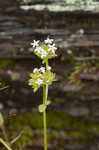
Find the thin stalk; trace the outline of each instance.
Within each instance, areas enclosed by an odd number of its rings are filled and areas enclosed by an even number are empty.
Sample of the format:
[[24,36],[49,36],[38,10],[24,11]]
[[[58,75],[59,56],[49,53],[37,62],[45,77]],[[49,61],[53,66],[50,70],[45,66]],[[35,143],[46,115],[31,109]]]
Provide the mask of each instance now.
[[47,100],[48,94],[48,84],[46,84],[46,95],[45,104],[47,104]]
[[[48,84],[46,84],[46,97],[45,104],[47,104],[48,91]],[[48,59],[46,62],[46,70],[48,70]]]
[[8,150],[12,150],[8,144],[1,138],[0,137],[0,141]]
[[[47,128],[46,115],[46,109],[43,113],[43,119],[44,133],[44,150],[47,150]],[[44,84],[43,89],[43,104],[46,104],[46,86]]]
[[[43,119],[44,133],[44,150],[47,150],[47,126],[46,113],[46,108],[45,111],[43,113]],[[47,103],[48,89],[48,85],[47,84],[43,86],[43,104],[46,105]],[[48,59],[46,62],[46,70],[48,70]]]

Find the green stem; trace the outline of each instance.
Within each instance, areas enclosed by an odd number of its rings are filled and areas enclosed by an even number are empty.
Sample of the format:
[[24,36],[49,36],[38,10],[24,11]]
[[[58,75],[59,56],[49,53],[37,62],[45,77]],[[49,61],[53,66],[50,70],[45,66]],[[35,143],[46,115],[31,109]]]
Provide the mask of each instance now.
[[[43,113],[43,119],[44,133],[44,150],[47,150],[47,129],[46,116],[46,109]],[[47,103],[46,102],[46,86],[43,86],[43,104]]]
[[[45,104],[47,104],[48,91],[48,84],[46,84],[46,97]],[[46,62],[46,70],[48,70],[48,59]]]
[[46,95],[45,104],[47,104],[47,100],[48,94],[48,84],[46,84]]
[[0,137],[0,141],[8,150],[12,150],[8,144],[1,138]]
[[[43,119],[44,133],[44,150],[47,150],[47,127],[46,114],[46,108],[45,111],[43,113]],[[43,104],[46,105],[47,103],[48,89],[48,85],[44,85],[43,88]],[[46,62],[46,70],[48,70],[48,59]]]

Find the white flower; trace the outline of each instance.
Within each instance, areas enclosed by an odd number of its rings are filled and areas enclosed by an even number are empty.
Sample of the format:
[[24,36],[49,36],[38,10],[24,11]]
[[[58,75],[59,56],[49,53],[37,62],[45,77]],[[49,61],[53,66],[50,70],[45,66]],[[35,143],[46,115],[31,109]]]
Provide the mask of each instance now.
[[45,71],[45,67],[42,67],[38,70],[41,71],[43,74]]
[[51,68],[52,67],[48,66],[47,70],[51,70]]
[[35,40],[34,39],[33,43],[30,44],[34,47],[32,48],[34,48],[40,45],[38,43],[40,42]]
[[39,85],[43,84],[43,79],[42,81],[39,77],[38,79],[35,83]]
[[53,51],[51,52],[55,53],[55,51],[57,48],[56,49],[55,44],[51,45],[49,43],[49,47],[48,51]]
[[33,71],[33,73],[38,72],[38,68],[35,68]]
[[51,43],[55,40],[47,38],[44,42],[46,43],[44,44],[53,44]]
[[57,48],[56,49],[55,44],[51,45],[49,43],[49,48],[52,49],[56,50]]
[[44,58],[47,54],[47,52],[43,50],[41,52],[41,58]]
[[35,53],[36,52],[41,55],[41,58],[44,58],[47,54],[47,53],[42,47],[38,47],[35,49]]
[[39,53],[40,54],[41,53],[43,49],[41,47],[37,47],[35,50],[35,52]]

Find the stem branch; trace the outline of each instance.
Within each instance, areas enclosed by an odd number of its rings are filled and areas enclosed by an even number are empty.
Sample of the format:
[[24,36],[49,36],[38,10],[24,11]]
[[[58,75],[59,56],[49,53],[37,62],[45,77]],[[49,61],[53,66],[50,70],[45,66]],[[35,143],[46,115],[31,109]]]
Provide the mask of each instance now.
[[0,137],[0,141],[8,150],[12,150],[8,144],[1,138]]

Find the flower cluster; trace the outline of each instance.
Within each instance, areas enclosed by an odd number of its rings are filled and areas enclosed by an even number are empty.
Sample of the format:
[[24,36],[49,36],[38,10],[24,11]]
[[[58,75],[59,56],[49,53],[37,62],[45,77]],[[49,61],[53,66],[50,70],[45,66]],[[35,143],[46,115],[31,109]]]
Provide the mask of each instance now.
[[54,43],[52,42],[55,40],[47,38],[44,42],[44,44],[41,43],[39,46],[40,41],[35,41],[34,39],[33,43],[30,44],[32,45],[34,49],[34,53],[39,57],[42,59],[43,59],[43,63],[45,63],[47,59],[48,60],[50,58],[57,56],[55,53],[57,49]]
[[38,88],[43,87],[41,86],[48,84],[46,85],[50,85],[54,80],[55,82],[55,77],[54,73],[51,72],[51,68],[49,65],[46,71],[45,67],[41,67],[40,69],[36,68],[32,71],[34,72],[30,74],[30,76],[29,85],[32,86],[33,90],[34,88],[34,92],[38,90]]
[[30,76],[29,85],[32,86],[33,90],[34,88],[34,92],[38,90],[38,88],[42,87],[44,85],[50,85],[54,80],[55,82],[55,75],[52,71],[51,73],[51,68],[52,67],[48,66],[48,59],[56,56],[55,51],[56,53],[57,48],[56,48],[54,43],[52,42],[55,40],[47,38],[47,39],[43,41],[45,42],[40,44],[40,41],[38,41],[34,40],[32,44],[31,42],[32,47],[33,45],[34,53],[43,60],[43,63],[46,63],[46,68],[44,67],[38,68],[40,69],[36,68],[32,71],[34,72],[30,74]]

